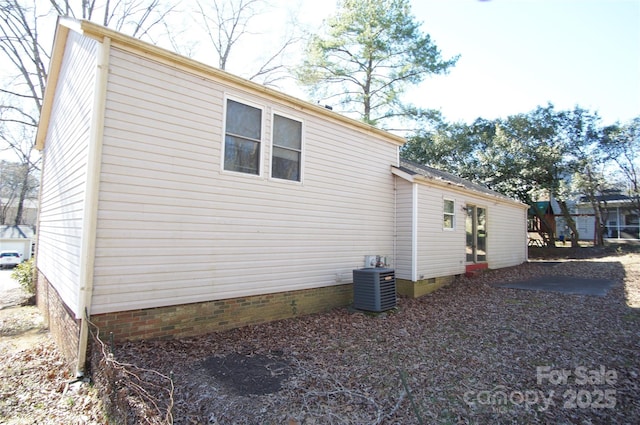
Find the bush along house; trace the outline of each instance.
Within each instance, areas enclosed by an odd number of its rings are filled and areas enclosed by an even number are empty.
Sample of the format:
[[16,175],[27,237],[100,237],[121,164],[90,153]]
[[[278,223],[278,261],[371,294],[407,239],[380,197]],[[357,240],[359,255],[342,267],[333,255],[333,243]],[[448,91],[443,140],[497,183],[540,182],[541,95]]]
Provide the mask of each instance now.
[[352,302],[352,270],[362,268],[367,255],[381,255],[396,269],[400,294],[420,296],[453,276],[476,268],[513,266],[526,261],[526,209],[524,205],[432,169],[400,161],[398,152],[405,139],[333,112],[86,21],[60,19],[57,28],[37,141],[43,160],[37,256],[37,300],[61,349],[82,370],[85,362],[89,320],[105,334],[113,331],[116,341],[189,336],[326,310]]

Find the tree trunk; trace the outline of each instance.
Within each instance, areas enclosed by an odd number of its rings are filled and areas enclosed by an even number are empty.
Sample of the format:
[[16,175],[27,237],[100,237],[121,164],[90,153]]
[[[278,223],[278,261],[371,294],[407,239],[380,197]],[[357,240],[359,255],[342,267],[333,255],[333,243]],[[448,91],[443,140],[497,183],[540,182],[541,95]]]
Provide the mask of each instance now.
[[594,244],[598,246],[604,246],[604,236],[605,224],[602,217],[602,211],[600,207],[600,203],[594,200],[595,202],[592,201],[592,205],[594,209],[596,224]]
[[565,201],[558,201],[561,211],[566,222],[569,227],[571,234],[571,246],[575,248],[579,246],[578,242],[579,236],[575,222],[575,221],[571,215]]
[[23,218],[24,203],[27,194],[29,190],[29,180],[30,174],[29,165],[25,163],[24,168],[23,180],[21,187],[20,194],[17,205],[17,209],[15,219],[15,225],[19,225],[22,224]]
[[555,247],[555,235],[553,229],[553,225],[547,221],[545,212],[537,209],[539,208],[534,208],[534,209],[539,220],[541,225],[538,231],[539,235],[542,237],[544,242],[547,247]]

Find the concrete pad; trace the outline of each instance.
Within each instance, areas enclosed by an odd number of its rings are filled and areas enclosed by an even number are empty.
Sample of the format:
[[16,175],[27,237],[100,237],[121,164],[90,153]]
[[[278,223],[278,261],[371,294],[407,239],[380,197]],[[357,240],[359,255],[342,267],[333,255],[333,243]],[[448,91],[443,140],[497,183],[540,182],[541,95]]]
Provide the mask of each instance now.
[[497,287],[528,290],[545,291],[582,295],[599,296],[603,297],[613,286],[613,282],[605,279],[594,279],[578,277],[562,276],[543,276],[524,281],[507,283],[493,285]]

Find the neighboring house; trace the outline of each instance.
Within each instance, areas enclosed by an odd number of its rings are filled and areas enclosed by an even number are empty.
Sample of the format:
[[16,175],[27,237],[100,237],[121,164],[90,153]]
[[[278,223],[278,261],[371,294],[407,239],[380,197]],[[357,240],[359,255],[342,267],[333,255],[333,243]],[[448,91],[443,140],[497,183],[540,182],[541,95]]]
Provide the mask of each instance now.
[[20,253],[23,261],[26,261],[30,259],[32,255],[33,245],[36,235],[34,226],[22,225],[14,225],[8,226],[4,225],[0,227],[0,251],[16,251]]
[[[37,222],[38,210],[38,198],[26,198],[23,203],[23,207],[21,225],[35,226]],[[15,223],[15,219],[17,214],[17,200],[13,199],[4,198],[0,200],[0,205],[2,217],[5,223]]]
[[[600,195],[595,198],[603,206],[602,210],[603,220],[606,224],[604,235],[605,239],[626,240],[635,240],[640,239],[640,222],[637,208],[632,199],[625,195],[618,192]],[[596,218],[591,202],[585,197],[581,197],[578,202],[573,205],[573,210],[576,215],[576,222],[579,235],[581,240],[595,240],[596,224]]]
[[38,302],[60,347],[82,370],[86,353],[88,317],[105,335],[112,331],[117,340],[193,335],[325,310],[352,302],[352,270],[364,267],[365,255],[382,255],[397,271],[401,292],[416,296],[425,292],[421,285],[467,271],[469,267],[506,267],[526,262],[526,206],[434,170],[399,162],[402,138],[314,105],[85,21],[61,20],[57,28],[36,146],[43,151],[43,163],[37,257]]
[[[611,190],[596,197],[596,201],[602,206],[601,213],[606,224],[604,238],[611,240],[635,240],[640,239],[640,222],[637,207],[631,198],[616,190]],[[591,203],[586,196],[581,196],[567,202],[568,210],[575,223],[579,239],[585,241],[596,241],[596,216]],[[546,221],[552,224],[557,239],[564,235],[566,239],[570,239],[570,229],[561,211],[557,201],[552,197],[552,201],[536,201],[529,211],[529,231],[533,232],[543,227],[540,220],[535,217],[534,207],[544,213]]]

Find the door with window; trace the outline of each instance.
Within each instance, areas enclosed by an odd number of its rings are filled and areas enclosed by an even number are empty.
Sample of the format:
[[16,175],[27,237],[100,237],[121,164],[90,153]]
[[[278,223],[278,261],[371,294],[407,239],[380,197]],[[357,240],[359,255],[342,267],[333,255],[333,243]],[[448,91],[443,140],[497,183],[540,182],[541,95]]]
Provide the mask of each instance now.
[[484,208],[473,205],[467,205],[466,210],[466,261],[469,263],[487,262],[487,254],[486,237],[487,239],[486,209]]

